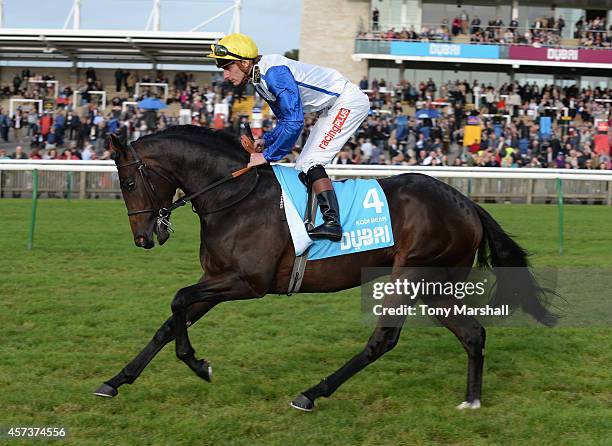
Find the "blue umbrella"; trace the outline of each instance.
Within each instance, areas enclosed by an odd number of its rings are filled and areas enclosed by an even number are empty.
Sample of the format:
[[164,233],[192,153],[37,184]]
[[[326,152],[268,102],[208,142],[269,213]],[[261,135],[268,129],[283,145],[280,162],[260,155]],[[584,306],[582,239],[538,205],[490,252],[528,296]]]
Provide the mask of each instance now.
[[158,110],[167,108],[167,105],[162,101],[160,99],[156,98],[147,97],[138,103],[138,107],[142,109],[149,110]]
[[438,110],[432,109],[423,109],[418,111],[417,110],[416,117],[418,119],[423,119],[427,118],[432,119],[439,118],[440,114]]

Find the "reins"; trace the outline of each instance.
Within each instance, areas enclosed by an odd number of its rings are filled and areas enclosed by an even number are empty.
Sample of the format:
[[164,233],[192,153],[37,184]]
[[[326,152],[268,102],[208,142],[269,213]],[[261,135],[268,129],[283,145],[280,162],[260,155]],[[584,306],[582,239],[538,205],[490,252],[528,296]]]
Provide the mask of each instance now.
[[[170,213],[180,207],[184,206],[195,198],[213,189],[246,173],[252,169],[250,168],[244,168],[234,172],[227,177],[222,178],[214,182],[203,189],[187,196],[185,196],[175,201],[167,208],[162,207],[159,211],[159,216],[163,218],[162,211],[167,212],[167,216],[169,217]],[[259,172],[255,169],[256,177],[253,187],[251,187],[247,193],[231,203],[223,206],[220,208],[210,211],[193,211],[200,215],[204,215],[222,211],[238,203],[247,197],[256,187],[259,179]]]

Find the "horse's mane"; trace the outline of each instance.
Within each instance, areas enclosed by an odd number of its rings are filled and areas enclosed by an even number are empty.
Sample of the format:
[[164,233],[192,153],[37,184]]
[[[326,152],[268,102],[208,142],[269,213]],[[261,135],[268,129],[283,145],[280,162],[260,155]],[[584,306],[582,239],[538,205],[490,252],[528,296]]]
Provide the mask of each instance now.
[[225,131],[212,129],[193,125],[174,125],[158,132],[140,137],[135,143],[142,143],[143,145],[170,139],[176,140],[177,139],[192,143],[193,146],[200,147],[214,145],[216,151],[226,149],[230,152],[241,149],[239,142],[235,135]]

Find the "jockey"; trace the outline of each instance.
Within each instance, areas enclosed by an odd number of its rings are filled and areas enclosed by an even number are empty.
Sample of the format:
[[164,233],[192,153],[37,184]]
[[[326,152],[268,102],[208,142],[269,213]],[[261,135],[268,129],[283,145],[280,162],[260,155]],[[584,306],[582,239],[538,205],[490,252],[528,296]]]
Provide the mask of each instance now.
[[255,147],[264,152],[251,154],[249,167],[280,160],[292,150],[304,126],[304,113],[319,112],[320,115],[296,161],[296,169],[301,171],[300,176],[315,192],[324,223],[308,232],[311,239],[327,239],[340,242],[342,235],[338,202],[330,180],[326,173],[324,166],[330,162],[367,116],[370,106],[368,96],[336,70],[298,62],[279,55],[259,55],[255,42],[246,35],[235,33],[227,36],[211,46],[212,52],[207,56],[216,59],[217,68],[223,68],[225,80],[236,86],[251,82],[257,92],[269,105],[277,119],[277,125],[274,130],[255,142]]

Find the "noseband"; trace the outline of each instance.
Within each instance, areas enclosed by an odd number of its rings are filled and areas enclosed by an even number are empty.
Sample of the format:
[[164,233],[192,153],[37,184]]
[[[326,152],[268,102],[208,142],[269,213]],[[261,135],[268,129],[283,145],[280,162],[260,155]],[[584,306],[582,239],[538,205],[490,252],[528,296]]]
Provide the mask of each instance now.
[[[127,145],[134,159],[134,161],[121,165],[117,165],[117,170],[132,166],[137,166],[138,171],[143,182],[146,193],[151,203],[155,204],[156,208],[133,211],[128,211],[128,216],[149,213],[157,213],[157,225],[159,229],[162,225],[172,231],[172,229],[169,219],[172,212],[178,208],[185,205],[198,196],[203,194],[214,188],[234,179],[249,171],[251,168],[244,168],[216,181],[202,189],[190,195],[181,198],[175,201],[168,207],[164,207],[151,180],[149,170],[172,185],[172,183],[170,179],[153,169],[147,166],[139,157],[131,143]],[[241,201],[253,191],[257,185],[259,177],[259,172],[255,168],[256,178],[254,185],[246,194],[230,204],[222,207],[213,211],[203,212],[203,214],[217,212],[232,206]],[[122,189],[125,186],[121,184]]]

